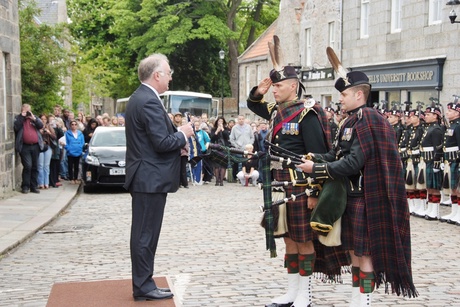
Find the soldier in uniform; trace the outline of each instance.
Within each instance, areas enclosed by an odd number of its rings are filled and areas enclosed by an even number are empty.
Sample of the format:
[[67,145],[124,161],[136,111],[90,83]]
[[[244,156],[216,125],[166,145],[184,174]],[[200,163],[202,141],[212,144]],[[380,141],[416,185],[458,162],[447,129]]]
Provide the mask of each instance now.
[[374,109],[365,106],[371,87],[368,77],[361,71],[352,71],[337,80],[335,86],[340,93],[340,101],[349,116],[340,128],[338,142],[328,154],[314,153],[314,156],[328,162],[318,163],[308,160],[297,166],[316,179],[333,179],[345,177],[348,194],[346,209],[342,217],[342,245],[344,249],[349,250],[352,261],[353,288],[351,306],[370,306],[374,287],[384,285],[387,292],[390,285],[394,294],[412,297],[417,295],[413,282],[411,268],[410,217],[408,209],[402,170],[402,165],[397,148],[393,129],[385,118]]
[[330,127],[332,140],[335,140],[338,130],[338,125],[335,121],[335,110],[331,107],[327,107],[323,110],[325,110]]
[[426,179],[426,187],[428,194],[428,201],[426,210],[418,213],[418,215],[428,220],[434,220],[439,219],[439,208],[441,197],[441,187],[442,181],[441,162],[443,155],[442,145],[443,141],[443,130],[440,125],[441,113],[440,109],[436,107],[427,107],[425,111],[425,123],[426,123],[420,145],[420,152],[422,161],[425,165],[425,167],[420,167],[418,181],[420,182]]
[[460,139],[460,104],[448,103],[447,106],[446,116],[450,124],[447,128],[444,137],[443,149],[444,155],[444,163],[443,190],[447,189],[446,194],[450,194],[452,206],[451,213],[440,218],[440,222],[446,222],[453,223],[460,222],[460,214],[458,209],[459,205],[458,193],[458,175]]
[[[420,110],[411,110],[407,118],[409,126],[408,133],[409,135],[407,143],[406,177],[405,179],[407,196],[409,200],[409,204],[410,214],[417,215],[425,210],[425,207],[427,195],[426,187],[421,187],[417,182],[417,175],[419,171],[418,165],[420,161],[420,143],[424,129],[424,112]],[[402,146],[401,150],[403,150]]]
[[392,126],[394,129],[396,137],[396,141],[398,145],[402,137],[404,130],[404,129],[400,121],[401,116],[401,112],[399,110],[395,110],[393,109],[387,113],[387,117],[389,122]]
[[[410,126],[405,124],[408,122],[408,117],[410,112],[408,111],[404,111],[404,126],[401,122],[402,129],[402,133],[400,139],[398,143],[398,152],[399,150],[401,160],[403,164],[403,173],[407,175],[407,162],[408,158],[407,147],[409,142],[410,134]],[[409,196],[409,194],[406,189],[406,193],[408,201],[409,207],[409,211],[411,212],[413,207],[413,203]]]
[[[273,69],[270,74],[270,78],[263,79],[258,86],[251,90],[247,103],[249,109],[259,116],[265,119],[271,119],[269,137],[275,144],[297,154],[302,155],[312,151],[326,153],[329,148],[327,133],[327,120],[323,110],[314,103],[305,108],[304,101],[298,101],[298,94],[299,80],[293,66],[285,66],[279,71]],[[306,200],[304,196],[287,202],[287,224],[288,232],[282,235],[286,246],[285,265],[288,275],[288,290],[284,295],[272,299],[272,303],[265,306],[273,307],[288,306],[305,307],[310,306],[312,298],[312,272],[320,272],[330,274],[324,265],[329,257],[325,255],[324,246],[318,243],[317,236],[313,231],[309,223],[312,211],[318,200],[317,195],[311,195]],[[278,181],[291,181],[296,178],[301,179],[304,174],[300,171],[296,171],[292,169],[272,169],[272,179]],[[336,274],[340,274],[340,267],[350,263],[345,251],[335,257],[341,260],[336,263],[326,265],[333,267]],[[304,192],[304,187],[290,185],[284,188],[287,196]],[[276,102],[268,103],[263,99],[270,86],[274,87],[272,91]],[[330,252],[340,248],[328,248]],[[321,259],[323,254],[325,259]]]

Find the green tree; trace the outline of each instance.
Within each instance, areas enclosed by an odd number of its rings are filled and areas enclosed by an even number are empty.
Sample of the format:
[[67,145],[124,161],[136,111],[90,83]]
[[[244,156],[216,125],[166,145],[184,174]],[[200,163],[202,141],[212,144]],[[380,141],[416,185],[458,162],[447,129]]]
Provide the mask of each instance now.
[[[229,72],[226,76],[225,96],[237,94],[237,58],[241,51],[276,18],[278,10],[279,0],[270,1],[214,0],[177,1],[167,0],[68,0],[69,16],[73,22],[71,28],[82,52],[82,63],[91,63],[95,67],[101,67],[97,71],[99,78],[106,79],[107,88],[113,98],[129,95],[138,85],[136,68],[139,61],[150,53],[159,52],[167,55],[175,72],[171,88],[207,92],[220,97],[220,86],[221,64],[218,54],[221,49],[227,50],[224,69]],[[230,76],[233,82],[229,84]]]
[[20,31],[21,63],[22,95],[22,102],[27,103],[33,106],[35,113],[50,112],[55,104],[62,104],[63,100],[63,93],[62,93],[64,78],[67,75],[69,64],[67,52],[64,47],[64,42],[66,41],[65,26],[61,25],[52,26],[40,23],[34,17],[39,15],[39,11],[36,7],[34,2],[30,2],[20,1],[19,21]]

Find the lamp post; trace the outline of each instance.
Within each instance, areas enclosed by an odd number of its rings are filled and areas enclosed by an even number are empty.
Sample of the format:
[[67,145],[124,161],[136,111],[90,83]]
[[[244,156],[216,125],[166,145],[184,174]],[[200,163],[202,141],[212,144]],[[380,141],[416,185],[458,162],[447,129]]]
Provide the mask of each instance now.
[[224,117],[224,70],[223,61],[225,57],[225,52],[221,49],[219,52],[219,56],[221,63],[221,93],[222,111],[222,117]]
[[451,24],[458,23],[460,23],[460,21],[456,21],[457,15],[454,9],[453,8],[454,5],[460,5],[460,0],[449,0],[446,4],[446,5],[450,5],[452,8],[451,12],[450,10],[449,18],[451,22]]

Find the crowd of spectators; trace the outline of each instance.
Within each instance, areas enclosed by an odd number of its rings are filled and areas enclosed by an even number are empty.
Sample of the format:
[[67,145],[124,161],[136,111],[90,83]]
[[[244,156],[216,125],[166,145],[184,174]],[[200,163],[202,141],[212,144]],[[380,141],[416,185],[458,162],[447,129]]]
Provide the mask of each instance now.
[[[62,180],[69,180],[72,185],[81,183],[82,173],[81,163],[85,143],[89,142],[97,126],[124,126],[124,116],[111,116],[107,113],[93,117],[82,112],[75,113],[58,105],[55,106],[52,114],[41,114],[37,116],[32,113],[26,113],[32,111],[31,105],[23,105],[21,113],[15,119],[16,147],[21,156],[21,161],[23,165],[23,175],[22,192],[27,193],[31,192],[38,193],[42,190],[51,188],[57,188],[62,185]],[[24,139],[24,131],[37,131],[37,136],[29,133]]]
[[[111,116],[107,113],[93,117],[82,112],[75,113],[56,104],[52,114],[32,115],[29,119],[25,112],[17,116],[15,126],[17,142],[21,144],[19,152],[23,151],[22,160],[25,171],[23,175],[23,193],[33,192],[38,193],[42,190],[61,187],[63,179],[73,184],[80,184],[82,176],[82,160],[84,145],[89,142],[97,126],[124,126],[125,121],[123,116]],[[172,121],[178,128],[185,122],[192,122],[195,132],[181,152],[181,187],[188,188],[189,182],[195,185],[209,184],[214,178],[215,186],[223,186],[225,180],[229,182],[239,182],[243,185],[254,184],[263,180],[259,174],[257,160],[251,159],[250,164],[236,162],[232,165],[223,166],[214,162],[209,158],[208,149],[210,143],[217,144],[242,150],[261,151],[265,150],[263,143],[268,131],[266,122],[250,122],[241,115],[227,122],[223,117],[209,118],[205,112],[200,116],[179,113],[169,114]],[[29,123],[32,117],[37,117],[37,125],[33,125],[41,139],[40,141],[35,137],[24,142],[22,130],[24,123]],[[31,106],[26,105],[23,110],[31,110]],[[36,147],[28,146],[27,142],[32,142]],[[229,166],[233,170],[228,173]]]
[[[259,167],[257,159],[250,159],[249,164],[245,162],[235,162],[225,167],[218,163],[212,161],[209,156],[209,143],[216,144],[237,149],[242,151],[250,149],[250,152],[265,151],[263,142],[268,132],[268,124],[264,121],[248,121],[243,115],[239,115],[236,119],[231,119],[227,122],[224,117],[209,117],[205,112],[200,116],[178,113],[169,113],[170,118],[176,127],[180,126],[185,122],[192,122],[195,131],[195,135],[189,138],[189,143],[181,150],[181,187],[188,188],[189,182],[195,185],[209,184],[213,179],[216,186],[223,186],[225,180],[229,182],[238,182],[245,186],[249,183],[255,185],[262,180],[261,174],[257,171]],[[243,155],[233,154],[239,158]],[[227,172],[231,169],[231,173]]]

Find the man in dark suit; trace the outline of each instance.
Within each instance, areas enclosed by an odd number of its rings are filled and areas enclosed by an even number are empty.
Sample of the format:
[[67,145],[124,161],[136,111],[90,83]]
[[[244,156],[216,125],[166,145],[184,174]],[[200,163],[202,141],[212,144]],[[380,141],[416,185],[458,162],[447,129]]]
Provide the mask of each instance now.
[[137,89],[131,96],[127,105],[125,116],[126,137],[127,141],[126,164],[126,181],[124,186],[130,193],[132,197],[132,221],[130,245],[132,268],[133,295],[135,300],[152,300],[172,298],[173,296],[169,289],[159,289],[152,278],[154,268],[154,260],[162,224],[166,200],[168,192],[175,192],[179,189],[180,169],[180,149],[185,146],[187,139],[194,133],[190,124],[176,128],[170,119],[158,95],[167,90],[172,74],[167,57],[161,54],[153,54],[142,60],[138,68],[138,77],[142,84]]

